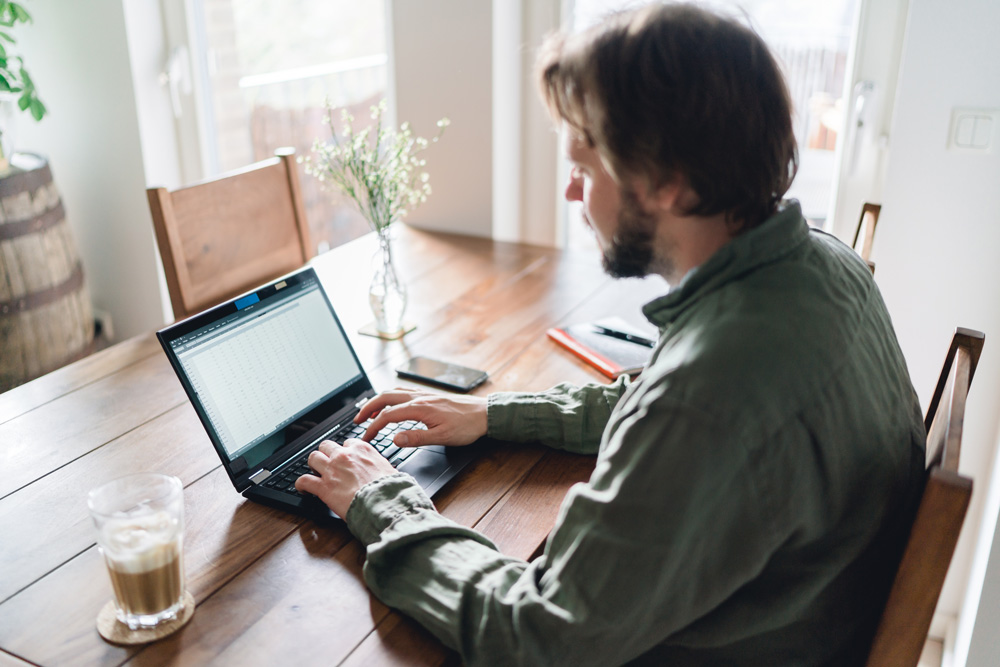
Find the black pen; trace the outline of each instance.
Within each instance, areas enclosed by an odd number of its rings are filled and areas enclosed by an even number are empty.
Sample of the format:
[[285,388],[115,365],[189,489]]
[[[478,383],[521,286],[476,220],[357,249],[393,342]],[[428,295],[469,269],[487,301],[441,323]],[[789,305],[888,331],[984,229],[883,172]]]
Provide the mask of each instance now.
[[655,341],[638,335],[628,333],[597,324],[592,325],[600,334],[626,341],[651,348],[655,346]]

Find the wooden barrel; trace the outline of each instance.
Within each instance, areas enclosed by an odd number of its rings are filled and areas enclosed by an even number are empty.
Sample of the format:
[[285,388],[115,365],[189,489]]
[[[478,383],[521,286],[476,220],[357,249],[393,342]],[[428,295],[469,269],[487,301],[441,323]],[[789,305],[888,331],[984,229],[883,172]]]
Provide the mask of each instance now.
[[90,302],[85,286],[82,266],[47,160],[34,154],[16,154],[9,169],[0,174],[0,393],[82,357],[93,350],[94,325]]

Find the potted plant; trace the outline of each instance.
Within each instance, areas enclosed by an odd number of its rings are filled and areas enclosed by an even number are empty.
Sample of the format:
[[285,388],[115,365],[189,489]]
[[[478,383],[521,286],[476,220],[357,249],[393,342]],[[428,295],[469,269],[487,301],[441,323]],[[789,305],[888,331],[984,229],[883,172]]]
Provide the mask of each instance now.
[[[34,83],[24,65],[23,59],[18,55],[11,53],[8,47],[17,43],[11,35],[11,29],[18,23],[31,23],[31,17],[21,4],[7,0],[0,0],[0,96],[17,100],[17,105],[21,111],[28,111],[37,122],[46,114],[46,107],[38,97]],[[7,167],[10,151],[10,142],[5,128],[0,127],[0,169]]]

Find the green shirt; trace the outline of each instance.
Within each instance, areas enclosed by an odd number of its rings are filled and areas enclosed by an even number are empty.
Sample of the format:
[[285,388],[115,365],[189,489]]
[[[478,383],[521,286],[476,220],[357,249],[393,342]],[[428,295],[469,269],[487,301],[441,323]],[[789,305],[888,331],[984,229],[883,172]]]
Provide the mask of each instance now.
[[580,387],[561,385],[540,394],[501,393],[489,396],[488,435],[503,440],[539,441],[553,447],[598,455],[592,478],[569,491],[542,556],[530,562],[503,556],[485,537],[442,517],[411,478],[399,473],[362,487],[346,515],[349,528],[368,547],[364,578],[377,597],[419,621],[472,665],[613,665],[633,660],[660,665],[810,665],[863,663],[920,488],[925,436],[918,404],[884,304],[865,264],[838,240],[807,227],[795,202],[761,225],[735,238],[667,294],[643,309],[662,332],[649,365],[636,380]]

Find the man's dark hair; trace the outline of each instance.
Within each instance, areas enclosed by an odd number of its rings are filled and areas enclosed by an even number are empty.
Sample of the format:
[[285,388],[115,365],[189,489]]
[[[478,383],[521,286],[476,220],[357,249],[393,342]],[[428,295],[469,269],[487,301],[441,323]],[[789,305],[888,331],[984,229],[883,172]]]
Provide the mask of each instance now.
[[537,62],[541,96],[555,119],[564,121],[597,149],[619,185],[634,177],[645,178],[652,189],[684,177],[698,198],[684,213],[707,216],[722,213],[750,229],[774,213],[797,170],[797,152],[792,127],[790,98],[780,69],[760,36],[740,23],[691,5],[655,3],[636,10],[612,14],[604,22],[578,35],[554,34],[543,43]]

